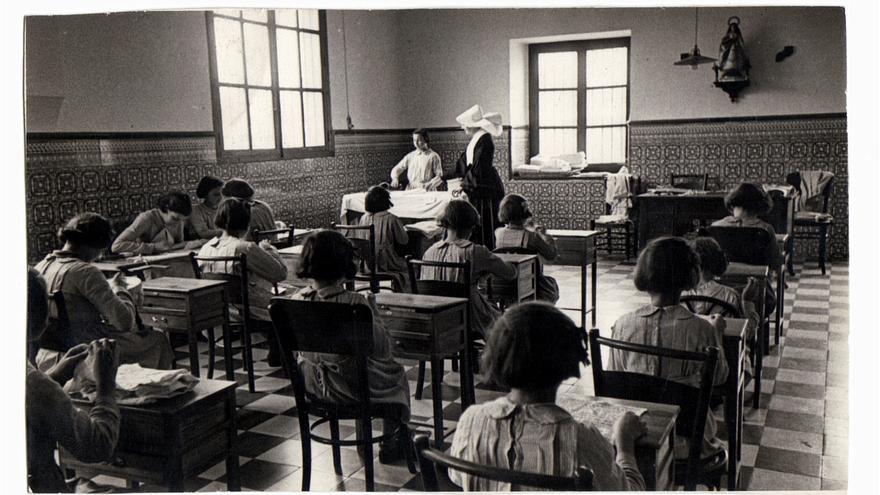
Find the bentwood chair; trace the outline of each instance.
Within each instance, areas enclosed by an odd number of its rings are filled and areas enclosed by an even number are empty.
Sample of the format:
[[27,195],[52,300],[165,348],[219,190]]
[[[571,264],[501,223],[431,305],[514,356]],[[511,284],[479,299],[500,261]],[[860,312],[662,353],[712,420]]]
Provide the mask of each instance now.
[[[400,441],[406,455],[409,472],[416,474],[415,453],[409,428],[399,421],[403,412],[400,404],[372,403],[369,384],[368,359],[373,350],[373,325],[372,312],[369,306],[319,301],[302,301],[276,297],[272,299],[269,309],[280,350],[282,364],[293,386],[299,426],[303,462],[302,491],[309,491],[312,465],[311,440],[331,446],[335,474],[342,475],[341,446],[355,446],[363,449],[366,491],[374,491],[373,444],[390,438]],[[313,395],[307,389],[296,358],[298,353],[313,353],[330,354],[352,359],[356,372],[352,379],[356,400],[349,402],[337,402]],[[339,424],[340,420],[355,420],[360,433],[354,441],[340,439]],[[381,435],[373,436],[372,422],[374,418],[395,420],[400,426],[392,431],[383,431]],[[325,423],[329,424],[330,438],[320,435],[315,431]]]
[[[224,288],[228,304],[238,310],[239,316],[239,321],[229,321],[230,330],[238,328],[242,339],[242,351],[244,364],[248,377],[248,387],[250,392],[255,392],[255,381],[253,367],[252,334],[260,324],[251,317],[249,297],[249,288],[247,264],[247,257],[243,253],[237,256],[199,256],[195,253],[189,253],[196,279],[221,280],[226,282]],[[209,359],[208,378],[212,379],[214,370],[217,344],[221,337],[215,337],[214,328],[208,329]]]
[[[504,484],[504,491],[517,491],[522,487],[536,488],[547,491],[593,491],[593,472],[585,466],[579,466],[573,476],[562,476],[516,471],[495,466],[483,465],[459,459],[429,447],[428,437],[424,435],[417,435],[415,442],[420,468],[423,490],[428,492],[449,491],[462,491],[462,487],[456,486],[449,478],[448,473],[450,469],[467,474],[474,484],[492,491],[499,491],[498,484]],[[468,491],[473,491],[473,487],[468,487]],[[509,483],[510,489],[505,488]]]
[[[794,228],[794,235],[796,240],[817,241],[818,245],[818,261],[822,275],[826,275],[826,264],[827,244],[834,221],[833,216],[828,213],[830,199],[832,192],[834,179],[833,174],[814,198],[808,198],[804,201],[807,207],[795,213]],[[807,193],[804,186],[801,172],[793,172],[787,176],[786,182],[794,187],[800,196]]]
[[377,253],[375,231],[374,225],[355,226],[351,225],[341,225],[334,222],[330,224],[330,229],[340,231],[353,245],[358,261],[358,272],[353,280],[369,283],[369,287],[358,291],[368,290],[376,294],[383,288],[380,284],[385,281],[391,282],[393,287],[396,278],[390,273],[378,271],[376,253]]
[[[624,252],[626,261],[629,260],[631,253],[636,253],[638,242],[637,238],[638,232],[634,219],[635,215],[635,208],[630,208],[626,216],[618,215],[612,215],[611,205],[605,202],[605,214],[590,221],[590,230],[605,230],[605,248],[608,255],[617,250]],[[639,193],[641,183],[639,177],[633,177],[631,187],[634,197]],[[604,180],[607,189],[607,176]],[[600,247],[598,242],[596,247]]]
[[[680,407],[676,422],[675,433],[688,439],[688,456],[686,460],[676,461],[675,470],[675,484],[684,486],[686,490],[693,491],[700,483],[720,490],[721,476],[726,472],[727,454],[725,449],[705,459],[701,458],[705,424],[709,411],[715,371],[720,350],[716,347],[708,347],[702,352],[696,352],[642,345],[601,337],[597,328],[589,331],[590,348],[595,394],[599,396],[676,405]],[[632,352],[656,357],[667,366],[671,366],[675,359],[701,362],[699,386],[695,387],[675,382],[665,378],[636,372],[610,371],[604,368],[600,346],[608,347],[614,352]]]

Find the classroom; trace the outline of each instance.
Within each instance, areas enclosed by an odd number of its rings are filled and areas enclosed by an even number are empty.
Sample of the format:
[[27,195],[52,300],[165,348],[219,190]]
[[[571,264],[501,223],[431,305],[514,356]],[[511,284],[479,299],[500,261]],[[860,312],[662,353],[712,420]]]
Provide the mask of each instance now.
[[24,15],[24,182],[28,277],[26,398],[28,487],[32,492],[361,491],[621,491],[626,490],[847,491],[850,462],[850,195],[847,30],[852,10],[839,6],[725,6],[518,8],[317,9],[288,4],[280,8],[233,8]]

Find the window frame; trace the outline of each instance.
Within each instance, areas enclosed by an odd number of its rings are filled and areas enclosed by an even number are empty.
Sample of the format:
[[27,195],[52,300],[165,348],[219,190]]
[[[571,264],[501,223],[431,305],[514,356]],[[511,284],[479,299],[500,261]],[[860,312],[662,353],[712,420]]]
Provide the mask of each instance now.
[[[296,32],[316,33],[319,37],[321,68],[321,89],[298,88],[300,94],[308,92],[321,93],[323,102],[324,146],[305,146],[297,148],[284,148],[281,127],[280,88],[278,72],[278,57],[276,37],[275,11],[280,9],[267,9],[267,19],[266,23],[251,21],[242,17],[234,17],[209,10],[205,12],[207,32],[212,109],[217,161],[221,163],[238,163],[323,157],[335,156],[335,147],[330,104],[330,95],[327,39],[328,35],[325,10],[318,9],[318,30],[296,27]],[[269,40],[272,105],[275,143],[275,147],[270,149],[225,150],[222,122],[222,110],[220,102],[220,86],[244,88],[247,102],[248,140],[252,140],[252,127],[250,123],[250,109],[247,90],[251,88],[267,89],[263,86],[225,83],[219,83],[215,44],[214,17],[235,20],[243,26],[247,22],[267,26]],[[246,51],[242,54],[245,68],[247,64]],[[301,68],[297,68],[302,78]],[[247,82],[246,68],[244,75]]]
[[[631,101],[631,36],[619,36],[618,37],[529,44],[529,64],[528,68],[529,92],[529,137],[530,155],[538,154],[540,147],[539,106],[538,69],[538,55],[542,53],[568,52],[573,51],[577,54],[578,65],[577,82],[577,152],[586,151],[586,135],[588,129],[610,127],[624,127],[624,160],[620,162],[590,163],[594,166],[627,164],[629,159],[629,137]],[[586,87],[586,50],[627,47],[626,112],[624,124],[586,125],[587,105],[587,90],[611,87],[621,87],[621,85]],[[544,128],[571,128],[573,126],[545,126]]]

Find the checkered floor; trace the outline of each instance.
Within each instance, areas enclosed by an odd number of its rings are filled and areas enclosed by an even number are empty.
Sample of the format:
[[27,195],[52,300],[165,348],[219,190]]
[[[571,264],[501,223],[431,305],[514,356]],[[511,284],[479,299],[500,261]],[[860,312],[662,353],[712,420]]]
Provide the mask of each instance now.
[[[742,486],[750,490],[811,490],[846,489],[848,429],[848,265],[833,264],[823,277],[813,263],[796,267],[797,276],[789,278],[785,302],[784,336],[764,360],[762,409],[752,410],[750,401],[751,389],[747,389],[744,432]],[[292,388],[279,369],[267,366],[265,348],[256,348],[256,393],[247,392],[246,375],[236,373],[241,477],[242,489],[256,491],[299,491],[301,487],[301,449]],[[636,291],[632,283],[633,263],[614,258],[599,261],[598,327],[606,331],[618,316],[649,302],[646,296]],[[312,491],[363,491],[364,468],[353,448],[343,448],[343,476],[334,475],[330,448],[313,442],[313,469],[311,485]],[[410,475],[403,462],[385,466],[374,460],[376,491],[399,491],[422,490],[418,475]],[[457,373],[446,370],[442,389],[447,447],[461,411]],[[578,308],[580,278],[576,267],[547,266],[545,271],[558,279],[562,295],[560,308]],[[225,491],[225,466],[221,462],[186,482],[186,491]],[[412,400],[412,426],[427,433],[432,432],[432,398],[429,384],[421,400]],[[593,388],[589,370],[583,370],[581,379],[563,384],[563,388],[577,387],[591,395]],[[416,362],[405,362],[411,391],[415,390]],[[489,401],[500,394],[477,387],[477,402]],[[353,437],[355,428],[351,423],[341,426],[341,437]],[[100,476],[97,482],[120,485],[122,481]],[[188,363],[183,346],[179,350],[179,365]],[[207,347],[202,343],[202,365],[207,363]],[[144,486],[143,491],[164,491],[164,487]],[[577,310],[567,311],[579,323]],[[217,364],[219,371],[224,369],[221,357]],[[236,361],[236,369],[241,371],[241,363]]]

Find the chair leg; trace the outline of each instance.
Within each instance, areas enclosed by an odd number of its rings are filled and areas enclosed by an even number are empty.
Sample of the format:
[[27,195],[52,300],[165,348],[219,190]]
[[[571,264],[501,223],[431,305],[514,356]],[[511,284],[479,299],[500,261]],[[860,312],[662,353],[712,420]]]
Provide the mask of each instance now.
[[784,266],[780,266],[777,272],[777,303],[776,312],[777,312],[775,324],[775,333],[774,337],[775,345],[778,347],[782,330],[784,305],[785,287],[786,282],[785,277],[786,271]]
[[242,331],[244,343],[244,347],[243,351],[244,355],[244,362],[247,370],[248,378],[248,388],[251,393],[255,392],[254,371],[251,338],[249,329],[243,327]]
[[302,491],[307,493],[310,489],[311,467],[312,464],[311,451],[311,439],[307,432],[309,427],[306,424],[305,432],[301,425],[301,443],[303,468],[302,477]]
[[329,421],[331,440],[334,442],[331,446],[334,468],[334,472],[338,475],[342,476],[341,455],[339,441],[339,424],[338,420],[334,418]]
[[755,344],[753,347],[754,358],[753,360],[755,373],[754,378],[753,409],[760,409],[761,380],[763,365],[763,343],[764,339],[761,333],[769,331],[769,325],[766,321],[762,323],[756,338]]
[[362,419],[360,422],[362,426],[363,439],[364,445],[364,455],[365,485],[365,491],[370,492],[375,491],[374,483],[373,446],[372,425],[370,419]]
[[417,457],[413,437],[413,433],[405,423],[401,423],[398,430],[398,440],[402,449],[403,449],[408,470],[412,474],[417,474],[417,469],[416,465],[417,461]]
[[442,449],[443,439],[443,415],[442,392],[443,366],[443,360],[440,358],[435,358],[431,360],[432,370],[432,396],[435,445],[438,449]]
[[612,255],[612,229],[609,225],[609,227],[606,227],[606,250],[608,255]]
[[422,399],[425,377],[426,369],[425,361],[419,361],[417,380],[415,394],[414,396],[417,401]]
[[820,226],[819,247],[819,265],[822,276],[826,275],[826,267],[825,263],[826,255],[827,244],[828,230],[827,225]]
[[208,369],[207,378],[212,380],[215,366],[216,347],[214,329],[213,327],[207,330],[208,334],[209,356]]
[[456,358],[452,358],[451,361],[451,369],[454,373],[459,371],[459,360]]
[[629,261],[630,257],[631,241],[631,236],[630,229],[629,225],[625,225],[625,261]]

